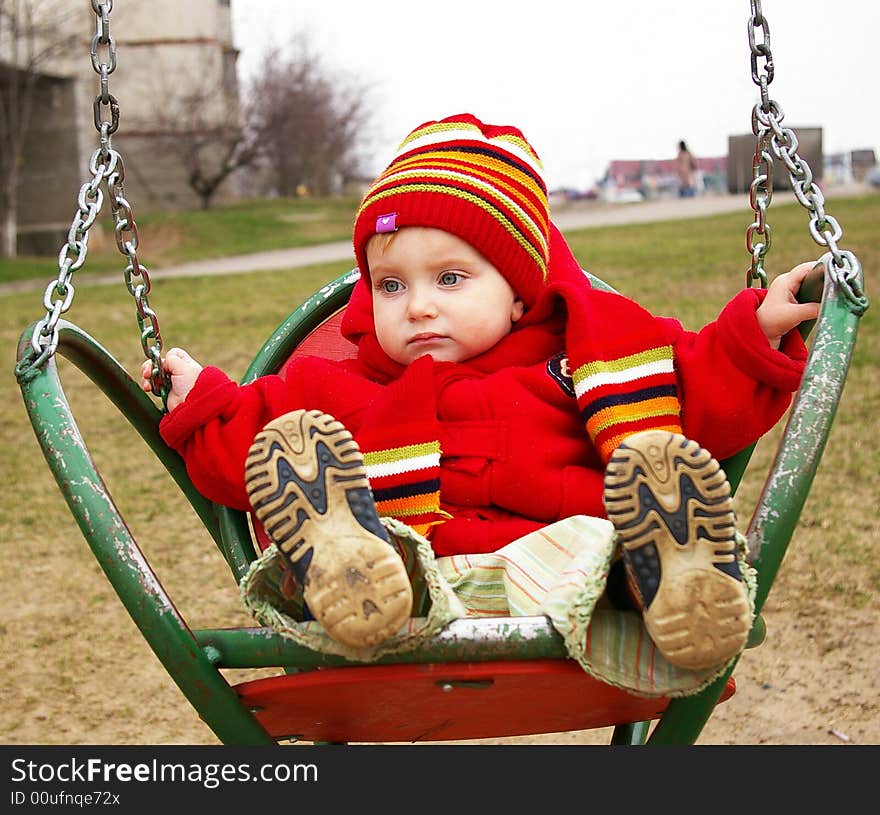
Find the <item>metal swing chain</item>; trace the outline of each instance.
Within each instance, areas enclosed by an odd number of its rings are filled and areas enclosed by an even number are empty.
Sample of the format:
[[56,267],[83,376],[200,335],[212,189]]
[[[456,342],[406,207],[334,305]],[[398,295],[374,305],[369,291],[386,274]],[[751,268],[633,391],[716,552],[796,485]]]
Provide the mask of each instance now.
[[[117,69],[116,43],[110,33],[109,18],[114,0],[90,0],[96,16],[96,32],[91,41],[90,57],[93,68],[100,78],[100,91],[94,100],[94,124],[100,136],[100,144],[91,157],[89,168],[93,178],[82,185],[77,198],[78,208],[74,215],[67,239],[59,254],[59,275],[46,289],[43,300],[47,315],[35,325],[29,352],[16,367],[16,374],[20,378],[37,369],[56,352],[59,339],[58,320],[72,306],[75,290],[72,281],[73,273],[84,264],[87,256],[89,232],[103,205],[102,183],[106,181],[115,227],[116,248],[129,260],[123,274],[126,286],[135,301],[143,351],[152,364],[151,385],[154,394],[161,396],[164,406],[170,387],[170,382],[161,365],[162,339],[157,315],[150,307],[148,295],[152,287],[148,271],[137,258],[138,232],[131,206],[125,197],[124,185],[125,171],[122,156],[112,146],[111,136],[118,130],[120,108],[117,99],[109,91],[109,76]],[[99,47],[107,48],[106,62],[98,54]],[[108,108],[110,121],[102,119],[102,107]],[[141,282],[134,284],[132,278],[140,278]]]
[[[762,12],[760,0],[751,0],[751,15],[748,26],[752,80],[760,89],[760,100],[752,110],[752,130],[757,139],[753,165],[753,180],[750,186],[750,202],[756,218],[746,231],[746,245],[753,258],[746,280],[747,287],[758,281],[761,287],[767,287],[767,276],[762,263],[771,244],[771,231],[766,219],[766,211],[772,199],[773,154],[784,162],[789,172],[790,183],[798,201],[810,214],[809,230],[815,242],[829,250],[821,259],[828,274],[840,289],[854,314],[862,314],[868,306],[868,300],[864,293],[861,265],[855,254],[837,246],[844,232],[837,220],[825,212],[823,193],[813,181],[813,174],[807,162],[797,154],[798,140],[793,130],[780,126],[784,115],[780,105],[769,97],[768,87],[775,76],[768,23]],[[759,72],[759,60],[763,60],[764,73]],[[762,40],[758,42],[755,34],[760,28]]]
[[[766,220],[766,212],[772,200],[772,182],[773,158],[770,152],[770,130],[760,131],[754,113],[759,109],[757,104],[752,115],[752,130],[756,137],[756,144],[752,167],[754,176],[749,189],[751,207],[755,214],[755,220],[748,228],[746,234],[746,246],[752,257],[751,267],[746,280],[747,288],[757,281],[762,289],[767,287],[767,276],[763,263],[771,244],[771,229]],[[762,91],[761,104],[767,103],[767,87],[773,79],[774,67],[770,46],[769,27],[753,1],[751,18],[748,30],[751,55],[751,73],[753,81],[760,86]],[[762,78],[758,72],[758,59],[764,59],[766,72]],[[755,30],[759,25],[762,30],[763,42],[756,42]]]

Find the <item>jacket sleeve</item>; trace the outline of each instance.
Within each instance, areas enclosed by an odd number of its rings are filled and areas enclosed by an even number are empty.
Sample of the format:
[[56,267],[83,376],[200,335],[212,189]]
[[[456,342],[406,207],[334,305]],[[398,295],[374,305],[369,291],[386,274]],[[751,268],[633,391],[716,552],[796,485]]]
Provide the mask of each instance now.
[[160,434],[167,444],[183,456],[189,476],[195,487],[211,501],[237,509],[246,510],[250,508],[244,486],[244,470],[247,454],[254,437],[268,421],[288,411],[304,406],[304,398],[298,377],[264,376],[247,385],[238,385],[216,367],[206,367],[201,372],[193,388],[183,403],[160,421]]
[[682,404],[682,424],[685,435],[696,440],[720,460],[732,455],[757,440],[775,425],[789,407],[792,392],[799,387],[807,355],[806,347],[798,331],[793,330],[783,338],[779,350],[772,349],[757,321],[756,312],[766,293],[762,290],[746,289],[737,294],[725,307],[717,319],[698,332],[685,331],[676,320],[665,319],[673,348]]

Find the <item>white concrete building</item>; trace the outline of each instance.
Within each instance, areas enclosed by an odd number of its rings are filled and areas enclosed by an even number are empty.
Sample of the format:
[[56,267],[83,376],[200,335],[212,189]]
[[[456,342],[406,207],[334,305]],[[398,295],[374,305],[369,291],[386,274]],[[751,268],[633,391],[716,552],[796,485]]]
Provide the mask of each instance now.
[[[188,185],[179,157],[168,146],[169,132],[182,126],[208,129],[221,126],[238,115],[238,89],[229,0],[116,0],[109,15],[110,33],[116,45],[117,67],[109,77],[109,92],[119,101],[119,126],[112,143],[124,159],[126,195],[135,214],[166,207],[196,208],[200,201]],[[90,0],[19,0],[64,26],[76,36],[61,56],[41,65],[35,108],[19,188],[20,249],[47,249],[46,242],[58,252],[58,227],[65,235],[76,207],[76,195],[82,183],[89,178],[88,162],[100,139],[94,123],[94,101],[100,90],[100,78],[91,65],[90,48],[98,22]],[[16,47],[0,38],[0,83],[8,75],[8,67],[14,63]],[[191,119],[183,103],[185,99],[200,95],[208,100]],[[228,200],[237,197],[233,179],[228,179],[220,189],[215,200]],[[99,62],[110,58],[107,46],[98,47]],[[100,118],[109,120],[109,108],[101,105]],[[102,220],[110,205],[105,201]]]

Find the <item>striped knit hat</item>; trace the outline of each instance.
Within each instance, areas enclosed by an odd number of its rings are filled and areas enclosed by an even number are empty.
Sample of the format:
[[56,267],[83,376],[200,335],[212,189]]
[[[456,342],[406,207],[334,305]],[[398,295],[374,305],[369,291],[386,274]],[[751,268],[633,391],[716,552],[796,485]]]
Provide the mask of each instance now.
[[548,204],[541,160],[517,128],[484,124],[469,113],[421,124],[404,139],[388,167],[367,191],[356,216],[353,241],[358,267],[364,272],[368,271],[365,248],[371,236],[409,226],[433,227],[452,233],[474,247],[507,279],[527,308],[535,302],[546,280],[548,260]]

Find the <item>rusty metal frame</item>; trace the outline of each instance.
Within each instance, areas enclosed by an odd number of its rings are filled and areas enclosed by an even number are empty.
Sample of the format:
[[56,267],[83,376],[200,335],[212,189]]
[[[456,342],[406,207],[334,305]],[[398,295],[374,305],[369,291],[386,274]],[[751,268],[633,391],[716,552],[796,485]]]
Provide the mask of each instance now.
[[[126,609],[169,674],[212,731],[225,743],[275,743],[255,718],[242,704],[220,670],[224,668],[270,667],[301,670],[348,663],[346,659],[310,651],[265,628],[191,630],[176,609],[117,508],[80,433],[62,387],[53,357],[39,368],[19,377],[24,401],[37,438],[62,493],[87,542]],[[853,351],[858,321],[832,280],[825,281],[822,308],[803,381],[747,534],[758,577],[758,612],[763,605],[805,502],[829,434]],[[157,431],[161,412],[121,366],[97,341],[71,323],[60,321],[58,352],[78,366],[112,401],[152,449],[184,493],[221,550],[237,580],[257,556],[246,514],[212,504],[194,490],[179,456],[165,445]],[[568,658],[562,639],[544,617],[457,620],[417,650],[379,660],[384,663]],[[349,272],[315,294],[274,331],[244,376],[245,381],[278,369],[307,334],[346,303],[356,278]],[[615,727],[612,743],[694,743],[719,699],[733,667],[699,695],[673,700],[650,735],[648,722],[636,722]],[[723,463],[735,488],[752,450]],[[34,323],[22,332],[17,359],[26,355],[34,329]],[[756,645],[763,637],[763,621],[758,617],[749,645]],[[806,299],[818,299],[818,293],[806,291]],[[610,288],[591,275],[594,285]]]

